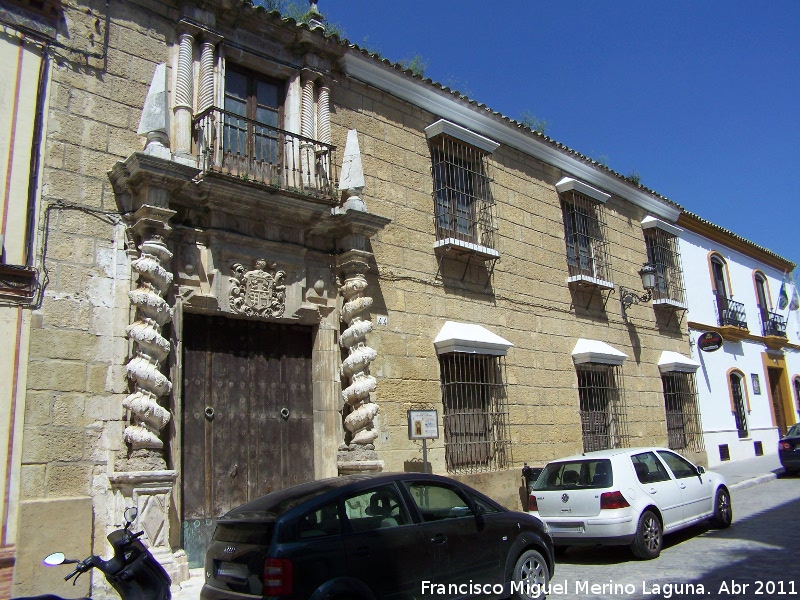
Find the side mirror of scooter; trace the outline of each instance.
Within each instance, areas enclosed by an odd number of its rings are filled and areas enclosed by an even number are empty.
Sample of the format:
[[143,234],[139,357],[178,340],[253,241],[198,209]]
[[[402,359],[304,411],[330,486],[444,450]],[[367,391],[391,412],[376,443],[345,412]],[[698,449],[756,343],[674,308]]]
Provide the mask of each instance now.
[[50,566],[57,566],[65,563],[66,559],[65,554],[61,552],[56,552],[44,558],[43,561],[44,564]]
[[124,513],[124,517],[126,522],[124,528],[127,529],[135,520],[138,515],[138,509],[135,507],[128,507]]

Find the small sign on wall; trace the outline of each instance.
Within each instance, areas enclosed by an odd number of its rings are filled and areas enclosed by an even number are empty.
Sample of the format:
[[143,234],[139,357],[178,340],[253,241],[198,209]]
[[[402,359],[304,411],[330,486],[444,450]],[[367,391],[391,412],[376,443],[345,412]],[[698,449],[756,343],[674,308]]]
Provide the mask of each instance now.
[[436,410],[408,410],[408,435],[410,440],[415,440],[438,439],[439,435],[438,430],[438,416]]
[[713,352],[719,349],[723,344],[723,338],[718,332],[704,332],[698,339],[698,346],[701,351],[708,352]]
[[754,395],[760,395],[761,391],[759,375],[756,373],[752,373],[751,376],[752,382],[752,386]]

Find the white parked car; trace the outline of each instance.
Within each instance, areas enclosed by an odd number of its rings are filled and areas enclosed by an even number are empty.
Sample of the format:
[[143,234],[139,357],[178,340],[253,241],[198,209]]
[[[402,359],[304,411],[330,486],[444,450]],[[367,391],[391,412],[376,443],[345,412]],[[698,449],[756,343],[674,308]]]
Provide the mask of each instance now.
[[732,508],[730,494],[723,476],[696,466],[672,450],[652,447],[648,448],[623,448],[583,453],[548,463],[537,479],[529,498],[529,513],[538,517],[548,525],[556,547],[575,545],[629,545],[634,555],[641,559],[657,558],[662,548],[664,535],[706,520],[718,528],[729,527],[732,521]]

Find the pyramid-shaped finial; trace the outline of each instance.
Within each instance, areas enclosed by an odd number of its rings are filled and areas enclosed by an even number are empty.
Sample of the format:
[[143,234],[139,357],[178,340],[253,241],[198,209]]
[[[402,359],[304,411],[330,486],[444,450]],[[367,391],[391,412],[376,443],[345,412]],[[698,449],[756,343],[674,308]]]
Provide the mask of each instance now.
[[324,16],[320,12],[317,6],[318,0],[309,0],[310,8],[307,14],[308,18],[308,24],[311,30],[312,29],[324,28]]

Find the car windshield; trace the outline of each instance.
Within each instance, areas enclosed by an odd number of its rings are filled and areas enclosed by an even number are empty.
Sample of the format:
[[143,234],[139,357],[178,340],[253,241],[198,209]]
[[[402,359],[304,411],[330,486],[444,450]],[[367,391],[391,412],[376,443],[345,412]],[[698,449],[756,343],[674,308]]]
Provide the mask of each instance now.
[[534,485],[534,489],[544,491],[551,490],[574,489],[584,488],[593,489],[611,487],[613,480],[611,461],[607,459],[598,459],[596,460],[579,460],[549,463],[542,472]]
[[794,425],[790,427],[785,436],[786,437],[800,437],[800,423]]

